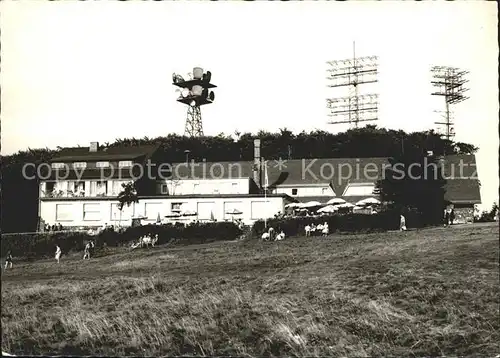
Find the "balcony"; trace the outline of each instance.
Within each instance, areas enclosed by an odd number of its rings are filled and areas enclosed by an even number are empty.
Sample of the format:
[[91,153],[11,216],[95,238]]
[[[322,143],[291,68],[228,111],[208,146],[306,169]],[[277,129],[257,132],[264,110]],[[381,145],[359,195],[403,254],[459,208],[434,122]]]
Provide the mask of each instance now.
[[43,191],[42,189],[40,197],[43,198],[81,198],[90,197],[94,198],[99,197],[113,198],[119,195],[115,193],[99,193],[91,195],[83,191],[76,192],[69,190],[67,191],[61,190]]

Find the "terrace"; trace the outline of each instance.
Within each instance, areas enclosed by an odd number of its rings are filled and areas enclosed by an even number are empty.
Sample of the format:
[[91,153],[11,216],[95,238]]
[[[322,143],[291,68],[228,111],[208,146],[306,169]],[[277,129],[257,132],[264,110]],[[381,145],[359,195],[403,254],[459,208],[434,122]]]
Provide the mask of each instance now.
[[128,182],[128,180],[107,181],[96,180],[92,181],[50,181],[41,183],[40,190],[40,198],[94,198],[117,197],[122,188],[121,184]]

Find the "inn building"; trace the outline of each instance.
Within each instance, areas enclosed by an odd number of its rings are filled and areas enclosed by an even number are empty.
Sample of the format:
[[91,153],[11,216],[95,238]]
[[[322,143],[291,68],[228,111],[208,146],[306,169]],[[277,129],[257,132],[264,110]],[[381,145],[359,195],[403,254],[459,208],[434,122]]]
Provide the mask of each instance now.
[[[388,158],[349,158],[277,160],[266,161],[266,171],[256,164],[260,159],[260,149],[257,143],[254,152],[254,161],[227,162],[177,163],[166,163],[158,146],[102,147],[94,141],[89,147],[69,148],[62,149],[52,160],[50,175],[40,183],[39,214],[44,223],[60,224],[66,227],[95,227],[109,224],[127,226],[131,224],[132,218],[143,218],[143,224],[172,220],[180,220],[184,217],[201,221],[219,221],[240,219],[247,224],[285,212],[286,203],[318,201],[325,204],[330,198],[339,197],[353,204],[362,199],[377,196],[375,186],[388,162]],[[474,204],[480,204],[479,182],[475,170],[475,155],[456,155],[445,157],[445,175],[447,179],[445,199],[454,205],[458,223],[472,221]],[[118,209],[118,195],[122,189],[122,184],[135,180],[140,202],[125,207],[121,213]],[[460,163],[465,167],[460,177],[455,169]],[[262,194],[262,188],[267,181],[268,187],[266,195]]]

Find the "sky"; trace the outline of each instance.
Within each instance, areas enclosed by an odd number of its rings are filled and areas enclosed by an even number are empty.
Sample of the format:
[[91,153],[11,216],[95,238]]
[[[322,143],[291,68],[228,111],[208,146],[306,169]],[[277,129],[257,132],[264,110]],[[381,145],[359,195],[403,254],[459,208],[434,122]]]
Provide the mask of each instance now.
[[196,65],[212,72],[212,81],[216,86],[214,104],[201,107],[205,135],[240,132],[275,131],[285,127],[295,132],[322,129],[333,133],[348,129],[348,125],[331,125],[325,98],[348,96],[348,89],[328,89],[327,62],[352,57],[354,41],[357,56],[379,56],[379,82],[360,89],[361,93],[379,93],[379,103],[377,126],[412,132],[436,128],[439,117],[434,110],[444,110],[444,99],[432,95],[430,67],[434,65],[453,66],[469,71],[468,100],[454,106],[456,140],[471,143],[479,147],[477,159],[483,204],[488,207],[498,199],[498,55],[496,2],[474,1],[450,2],[365,2],[303,1],[299,2],[177,1],[151,2],[45,2],[27,1],[0,1],[2,74],[1,79],[1,153],[5,155],[29,148],[87,145],[92,141],[112,142],[117,138],[164,136],[170,133],[184,134],[186,107],[175,101],[178,95],[172,83],[172,72],[186,76]]

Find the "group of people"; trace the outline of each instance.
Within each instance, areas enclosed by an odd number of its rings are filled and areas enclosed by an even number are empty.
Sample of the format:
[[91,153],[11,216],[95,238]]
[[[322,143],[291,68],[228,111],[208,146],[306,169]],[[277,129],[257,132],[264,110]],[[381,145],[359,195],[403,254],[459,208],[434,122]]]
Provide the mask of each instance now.
[[62,227],[61,223],[51,225],[47,223],[47,224],[44,225],[44,231],[47,232],[51,232],[62,231],[63,229],[63,225]]
[[328,236],[329,234],[329,226],[327,222],[324,222],[324,224],[320,224],[316,226],[315,224],[307,225],[305,227],[305,233],[306,237],[309,236],[313,235],[317,233],[321,233],[323,237],[324,236]]
[[[451,225],[453,225],[455,218],[455,212],[453,207],[449,207],[445,209],[444,210],[444,226],[447,227]],[[400,231],[405,231],[407,230],[406,223],[406,219],[405,217],[402,213],[400,216]]]
[[[84,251],[83,260],[90,260],[91,252],[91,251],[95,246],[95,245],[94,241],[90,241],[85,244]],[[12,269],[13,267],[13,259],[12,252],[9,250],[7,253],[5,266],[4,269],[7,270],[8,268]],[[62,253],[62,251],[59,245],[56,245],[55,258],[55,259],[58,265],[59,264]]]
[[278,235],[277,231],[272,227],[269,227],[268,231],[263,233],[261,237],[262,240],[267,241],[281,241],[285,239],[285,234],[282,229]]
[[[84,251],[83,260],[90,260],[91,251],[95,246],[95,244],[93,240],[87,242],[84,248]],[[56,246],[55,259],[58,264],[60,263],[60,259],[62,252],[61,248],[57,245]]]

